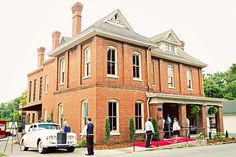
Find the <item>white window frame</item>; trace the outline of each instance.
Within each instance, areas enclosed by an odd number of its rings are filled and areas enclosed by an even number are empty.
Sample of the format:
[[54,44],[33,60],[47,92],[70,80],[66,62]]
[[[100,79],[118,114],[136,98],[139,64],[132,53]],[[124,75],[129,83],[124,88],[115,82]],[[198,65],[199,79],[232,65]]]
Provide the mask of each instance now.
[[64,108],[63,104],[59,104],[58,107],[58,123],[62,129],[63,126],[64,116]]
[[[165,51],[167,52],[176,54],[176,46],[172,44],[166,43],[165,44]],[[172,48],[173,48],[173,49],[172,50]]]
[[49,81],[49,75],[45,75],[45,93],[48,93]]
[[84,77],[82,78],[86,78],[91,77],[91,51],[90,47],[89,47],[85,49],[84,52]]
[[[172,65],[168,65],[167,72],[168,78],[167,76],[168,81],[167,79],[168,87],[169,88],[175,88],[174,74],[174,67]],[[169,78],[172,78],[172,84],[169,84]]]
[[[187,88],[188,88],[188,90],[192,90],[193,89],[193,83],[192,83],[192,70],[191,69],[187,68],[186,73],[187,76],[186,77],[187,77]],[[189,85],[190,85],[190,88],[189,88]],[[189,84],[190,83],[190,84]]]
[[[141,54],[138,52],[133,52],[132,57],[132,72],[133,80],[138,81],[143,81],[142,78],[142,69]],[[134,77],[133,72],[134,72],[133,68],[134,66],[139,67],[139,77]],[[138,55],[139,62],[139,66],[135,65],[133,62],[133,57],[134,55]]]
[[[135,132],[138,133],[143,133],[144,131],[144,103],[141,101],[136,101],[135,104],[135,120],[134,118],[135,124]],[[141,129],[136,129],[136,117],[140,117],[140,116],[137,116],[136,113],[136,104],[140,104],[141,106],[141,126],[142,125]]]
[[[63,85],[65,81],[65,61],[63,58],[61,61],[60,59],[60,85]],[[63,77],[64,79],[62,79]]]
[[113,99],[111,100],[109,100],[108,103],[108,117],[110,120],[110,117],[115,117],[113,116],[109,116],[109,104],[110,102],[115,103],[116,103],[116,112],[117,110],[116,115],[116,122],[117,126],[116,127],[117,129],[116,130],[112,130],[110,131],[110,135],[120,135],[119,128],[119,102],[117,100]]
[[107,73],[107,77],[116,78],[118,78],[118,65],[117,67],[118,63],[117,65],[118,60],[116,59],[118,59],[117,54],[117,48],[116,48],[112,46],[108,46],[107,48],[107,57],[106,55],[107,61],[107,65],[108,63],[108,58],[107,58],[109,50],[110,49],[115,50],[115,74],[108,74],[108,70]]
[[[83,101],[82,102],[82,121],[81,125],[82,123],[81,130],[82,132],[82,130],[87,123],[88,117],[88,102],[89,101],[85,100]],[[87,109],[87,115],[85,115],[85,109]]]

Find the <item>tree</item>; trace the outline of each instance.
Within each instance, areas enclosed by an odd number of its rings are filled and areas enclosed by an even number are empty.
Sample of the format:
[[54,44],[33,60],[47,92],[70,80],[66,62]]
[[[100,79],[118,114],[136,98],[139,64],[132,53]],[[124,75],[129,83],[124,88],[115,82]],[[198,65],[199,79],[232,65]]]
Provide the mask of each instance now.
[[134,119],[132,118],[130,118],[130,124],[129,122],[130,126],[129,128],[130,130],[130,140],[132,141],[134,138],[135,132],[134,123]]
[[105,143],[107,146],[110,142],[110,123],[108,117],[105,122]]
[[154,119],[152,119],[152,122],[154,130],[153,140],[155,141],[159,140],[160,136],[159,138],[160,134],[158,130],[158,128],[157,121]]

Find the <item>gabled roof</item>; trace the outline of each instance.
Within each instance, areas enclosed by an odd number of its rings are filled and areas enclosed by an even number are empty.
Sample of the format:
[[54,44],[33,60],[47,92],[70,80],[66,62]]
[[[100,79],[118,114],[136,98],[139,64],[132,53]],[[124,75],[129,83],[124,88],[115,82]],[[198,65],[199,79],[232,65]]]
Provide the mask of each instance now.
[[167,31],[157,35],[149,39],[153,42],[158,43],[162,41],[167,42],[175,43],[176,44],[180,44],[180,41],[177,36],[172,29],[171,29]]
[[62,36],[60,44],[61,45],[71,40],[73,38],[70,37]]
[[236,114],[236,100],[231,100],[233,101],[229,101],[223,102],[223,114]]

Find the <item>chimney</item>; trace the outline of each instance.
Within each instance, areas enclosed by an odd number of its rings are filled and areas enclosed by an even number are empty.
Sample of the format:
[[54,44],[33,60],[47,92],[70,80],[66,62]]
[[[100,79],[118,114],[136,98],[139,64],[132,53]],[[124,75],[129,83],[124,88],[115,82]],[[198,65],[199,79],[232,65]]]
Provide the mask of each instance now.
[[81,32],[81,15],[83,7],[84,6],[80,3],[78,2],[74,4],[71,9],[72,11],[73,16],[72,19],[72,37],[74,37]]
[[180,47],[183,51],[184,49],[185,43],[182,39],[180,42]]
[[61,33],[58,31],[56,31],[52,33],[52,49],[54,49],[58,47],[60,43],[60,37]]
[[38,68],[42,67],[42,65],[44,61],[44,56],[45,48],[43,47],[41,47],[37,49],[38,53]]

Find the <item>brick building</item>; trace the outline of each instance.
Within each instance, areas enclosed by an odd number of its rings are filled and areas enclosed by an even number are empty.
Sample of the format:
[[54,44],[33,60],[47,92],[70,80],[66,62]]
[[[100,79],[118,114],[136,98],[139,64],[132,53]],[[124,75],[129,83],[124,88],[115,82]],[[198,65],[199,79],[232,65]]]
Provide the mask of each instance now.
[[[179,40],[175,33],[171,30],[165,32],[150,38],[145,37],[135,32],[120,11],[116,10],[110,14],[98,21],[88,28],[82,31],[81,30],[82,11],[83,5],[77,2],[72,8],[72,37],[63,37],[60,32],[56,31],[52,33],[52,49],[48,54],[51,59],[44,61],[45,48],[42,47],[38,48],[38,69],[28,74],[28,104],[22,108],[26,113],[26,121],[29,123],[36,122],[40,120],[46,121],[49,117],[53,115],[53,121],[62,125],[63,119],[67,119],[72,129],[79,135],[87,120],[87,116],[91,117],[95,125],[95,143],[104,143],[105,121],[106,117],[110,119],[111,140],[127,141],[129,138],[129,121],[132,116],[135,120],[135,128],[137,134],[144,132],[144,122],[149,115],[157,120],[159,129],[162,130],[163,123],[162,119],[169,113],[172,118],[177,117],[183,127],[186,125],[186,117],[190,118],[191,125],[198,127],[203,127],[203,133],[207,135],[207,109],[210,104],[218,107],[218,111],[216,115],[216,125],[218,131],[223,131],[222,108],[221,99],[208,98],[204,97],[202,78],[202,69],[207,65],[187,54],[184,50],[184,42]],[[201,111],[195,116],[191,116],[190,111],[191,105],[198,105]]]

